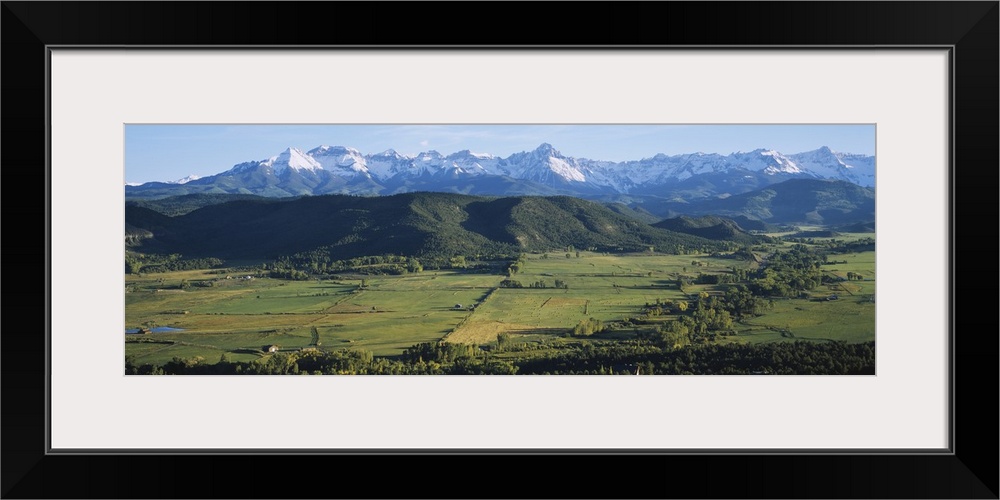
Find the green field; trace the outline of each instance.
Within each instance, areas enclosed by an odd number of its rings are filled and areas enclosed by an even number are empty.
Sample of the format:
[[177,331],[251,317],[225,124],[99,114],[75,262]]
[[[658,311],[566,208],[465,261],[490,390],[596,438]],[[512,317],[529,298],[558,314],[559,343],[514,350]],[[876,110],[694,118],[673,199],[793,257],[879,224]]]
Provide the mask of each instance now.
[[[277,344],[281,350],[358,348],[371,351],[377,356],[392,356],[417,343],[443,340],[456,343],[491,344],[504,331],[520,342],[549,341],[560,338],[582,320],[593,317],[610,324],[637,317],[646,303],[692,300],[700,292],[721,293],[725,285],[690,285],[681,290],[676,285],[677,276],[696,278],[699,273],[724,273],[733,267],[756,267],[756,262],[696,255],[570,253],[554,251],[548,254],[529,254],[521,271],[511,277],[525,288],[497,288],[506,275],[453,271],[428,271],[398,276],[377,276],[353,279],[294,281],[258,277],[247,280],[245,273],[218,274],[207,271],[182,271],[125,277],[126,328],[167,326],[185,330],[171,333],[126,334],[125,353],[135,357],[135,363],[163,364],[174,358],[203,357],[206,363],[216,363],[226,352],[232,361],[247,361],[268,355],[263,347]],[[799,340],[863,342],[875,339],[874,252],[830,256],[847,264],[824,265],[822,270],[832,276],[845,277],[849,271],[865,278],[828,284],[811,291],[810,298],[775,300],[773,308],[761,316],[733,326],[738,335],[723,338],[725,342],[769,342]],[[604,332],[600,339],[633,338],[635,326]],[[531,283],[544,281],[547,288],[530,288]],[[670,321],[675,318],[664,314],[653,321]],[[566,283],[567,288],[554,288],[556,279]],[[196,286],[210,281],[213,287]]]
[[[582,253],[580,257],[565,258],[563,252],[546,257],[529,254],[525,270],[513,277],[525,286],[541,280],[550,288],[557,279],[567,283],[568,289],[542,288],[500,289],[459,329],[446,338],[451,342],[486,343],[496,339],[497,334],[504,331],[517,335],[560,335],[582,320],[593,317],[606,322],[637,316],[641,307],[658,299],[678,301],[687,299],[689,295],[713,288],[707,285],[692,285],[681,292],[674,283],[679,273],[695,277],[697,273],[725,272],[734,265],[747,266],[745,262],[694,255],[609,255]],[[694,260],[704,263],[703,267],[692,265]]]
[[134,354],[138,363],[164,363],[175,356],[184,357],[199,349],[207,362],[217,362],[223,352],[243,353],[258,352],[266,345],[276,344],[283,349],[297,349],[312,345],[312,328],[316,328],[321,347],[357,347],[371,350],[377,355],[397,354],[413,344],[438,340],[451,330],[471,312],[453,308],[457,304],[469,305],[483,298],[501,278],[496,276],[447,272],[426,272],[407,277],[366,278],[366,288],[360,289],[361,280],[325,281],[289,281],[267,278],[247,280],[219,280],[210,289],[192,286],[184,290],[176,289],[181,281],[211,280],[220,277],[195,270],[152,275],[142,278],[126,277],[126,283],[138,289],[126,294],[126,329],[137,328],[147,324],[183,328],[184,332],[126,335],[126,339],[145,336],[177,344],[154,350],[140,343],[126,342],[126,355]]

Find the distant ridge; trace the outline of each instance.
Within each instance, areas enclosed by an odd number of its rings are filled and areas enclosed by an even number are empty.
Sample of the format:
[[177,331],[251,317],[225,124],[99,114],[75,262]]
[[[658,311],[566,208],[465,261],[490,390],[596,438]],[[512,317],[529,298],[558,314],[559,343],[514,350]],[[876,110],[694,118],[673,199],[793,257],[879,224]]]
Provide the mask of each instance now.
[[749,244],[763,242],[764,238],[752,235],[742,229],[735,220],[723,217],[708,215],[704,216],[681,216],[674,218],[666,219],[652,225],[667,230],[689,234],[714,240],[736,241]]
[[688,215],[701,215],[710,214],[731,217],[742,216],[771,223],[852,224],[861,221],[870,221],[875,219],[875,191],[843,181],[807,179],[793,179],[755,191],[736,195],[721,199],[711,199],[695,201],[687,204],[679,203],[671,205],[671,210]]
[[486,254],[514,254],[524,251],[547,251],[573,246],[578,249],[592,248],[603,251],[647,251],[650,247],[666,253],[686,249],[716,250],[727,247],[725,243],[653,227],[594,202],[571,197],[481,197],[441,193],[408,193],[383,197],[361,197],[337,195],[316,196],[285,200],[273,199],[246,199],[207,206],[176,217],[169,217],[148,208],[135,205],[126,205],[125,220],[132,234],[152,233],[132,243],[135,251],[182,254],[188,257],[215,257],[231,259],[265,259],[323,248],[337,259],[380,254],[446,256]]
[[149,208],[165,215],[172,216],[182,215],[202,207],[231,201],[248,200],[262,200],[266,198],[257,195],[220,193],[192,193],[164,198],[131,200],[126,202],[127,205]]
[[391,150],[366,155],[348,146],[321,146],[305,151],[290,147],[270,158],[240,163],[219,173],[202,177],[192,176],[176,181],[125,185],[126,199],[155,198],[197,193],[216,194],[248,194],[269,197],[286,197],[327,194],[385,195],[421,191],[427,191],[482,195],[566,195],[591,198],[612,195],[654,196],[690,200],[718,195],[742,193],[794,178],[839,180],[867,187],[874,186],[875,157],[835,152],[826,147],[811,151],[787,155],[771,149],[759,149],[725,155],[697,153],[676,155],[658,154],[648,158],[616,162],[566,156],[550,144],[544,143],[533,150],[516,153],[504,158],[495,155],[464,150],[446,155],[432,149],[410,157]]

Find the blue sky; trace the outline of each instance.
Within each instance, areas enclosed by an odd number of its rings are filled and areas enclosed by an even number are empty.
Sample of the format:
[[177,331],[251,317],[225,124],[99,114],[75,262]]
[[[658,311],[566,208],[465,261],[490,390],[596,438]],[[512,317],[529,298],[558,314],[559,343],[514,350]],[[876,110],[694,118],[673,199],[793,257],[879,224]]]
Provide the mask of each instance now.
[[238,163],[267,159],[292,146],[306,151],[321,145],[353,147],[365,154],[376,153],[392,148],[402,154],[412,155],[432,149],[446,155],[463,149],[505,157],[517,152],[532,150],[542,143],[549,143],[566,156],[615,161],[636,160],[662,153],[670,155],[697,152],[726,154],[763,148],[790,154],[813,150],[826,145],[834,151],[875,155],[875,125],[597,125],[125,125],[125,182],[172,181],[191,175],[205,176],[220,173]]

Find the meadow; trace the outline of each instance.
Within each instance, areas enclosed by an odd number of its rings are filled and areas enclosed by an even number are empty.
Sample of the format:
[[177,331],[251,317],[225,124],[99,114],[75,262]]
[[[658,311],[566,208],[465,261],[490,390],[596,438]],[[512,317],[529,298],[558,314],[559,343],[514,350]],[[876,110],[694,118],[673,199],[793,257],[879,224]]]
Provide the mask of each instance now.
[[[144,335],[126,334],[126,355],[134,355],[139,363],[164,363],[176,356],[190,355],[193,347],[208,362],[217,362],[226,351],[234,361],[259,357],[265,346],[276,345],[281,349],[357,347],[367,349],[378,355],[398,354],[413,344],[438,340],[469,314],[468,310],[455,308],[455,304],[470,304],[482,299],[500,279],[494,276],[448,272],[428,272],[403,277],[365,277],[351,280],[291,281],[263,277],[226,279],[206,271],[181,271],[126,278],[126,285],[135,290],[125,294],[126,329],[154,326],[171,326],[185,331]],[[145,345],[145,338],[176,342],[155,350]],[[214,280],[213,286],[179,288],[183,279],[191,283]]]
[[[732,267],[755,268],[756,262],[702,255],[668,255],[656,253],[616,254],[554,251],[526,255],[521,271],[512,276],[523,288],[502,288],[498,285],[508,276],[452,270],[428,271],[395,276],[341,276],[337,279],[296,281],[252,276],[237,271],[197,270],[125,276],[125,329],[170,326],[184,331],[146,334],[125,334],[125,354],[139,364],[162,364],[178,358],[204,357],[204,363],[215,363],[224,357],[233,361],[248,361],[268,356],[267,347],[276,345],[280,352],[313,348],[328,350],[345,348],[370,350],[375,356],[396,356],[414,344],[440,341],[485,345],[495,343],[499,334],[507,333],[515,342],[558,346],[577,323],[592,317],[617,327],[596,335],[595,339],[633,339],[638,327],[676,319],[668,314],[636,322],[644,305],[662,301],[690,301],[701,292],[720,294],[726,285],[677,285],[677,277],[727,273]],[[720,338],[721,343],[766,343],[799,340],[862,342],[875,340],[875,252],[833,255],[822,270],[828,275],[846,279],[817,287],[804,298],[773,300],[773,307],[763,315],[735,325],[736,335]],[[863,279],[847,280],[848,273],[863,275]]]

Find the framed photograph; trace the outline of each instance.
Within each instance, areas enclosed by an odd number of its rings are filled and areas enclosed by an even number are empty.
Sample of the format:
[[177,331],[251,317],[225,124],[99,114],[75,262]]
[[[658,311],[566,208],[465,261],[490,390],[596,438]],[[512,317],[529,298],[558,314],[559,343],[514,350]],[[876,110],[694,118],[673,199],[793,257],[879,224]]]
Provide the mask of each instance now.
[[[373,465],[402,471],[380,496],[413,496],[405,485],[427,473],[425,466],[463,471],[462,488],[481,484],[474,455],[519,455],[528,474],[548,454],[590,465],[621,458],[608,479],[625,472],[682,474],[702,485],[693,490],[668,489],[661,481],[640,496],[833,497],[933,496],[997,498],[996,433],[971,415],[997,415],[963,380],[996,380],[995,335],[969,341],[957,335],[995,329],[955,314],[963,296],[983,294],[958,246],[955,222],[994,213],[997,162],[997,2],[731,5],[729,21],[694,31],[713,4],[656,4],[667,11],[653,22],[651,6],[580,7],[580,15],[621,30],[617,47],[584,36],[572,45],[514,44],[474,34],[466,45],[401,45],[435,39],[412,25],[416,7],[395,7],[376,31],[360,26],[303,39],[280,30],[279,18],[318,22],[320,4],[93,4],[4,2],[5,136],[8,186],[44,185],[43,288],[30,297],[10,299],[9,311],[39,311],[45,329],[17,346],[9,333],[4,351],[4,496],[287,496],[278,485],[219,483],[211,493],[193,490],[193,476],[216,463],[264,464],[279,477],[336,468],[341,476]],[[784,178],[824,184],[807,190],[826,204],[778,206],[757,221],[787,224],[711,240],[701,221],[676,215],[744,217],[763,187],[780,197]],[[711,173],[672,191],[678,198],[645,197],[643,189],[665,189],[640,175],[643,160],[678,163],[672,186],[709,168],[680,155],[701,153],[718,156]],[[531,494],[623,496],[612,479]],[[598,230],[554,237],[573,220],[599,221],[630,236],[607,240]],[[373,19],[377,4],[335,4],[332,19]],[[46,480],[82,462],[124,465],[93,470],[78,482]],[[709,349],[769,361],[723,364],[688,358]],[[726,25],[780,19],[793,28],[749,33]],[[206,197],[243,196],[251,208],[226,213]],[[507,193],[544,204],[508,212],[494,201]],[[770,298],[765,323],[745,320],[758,311],[737,299]],[[247,156],[219,167],[219,150],[241,148]],[[384,209],[357,205],[404,195],[404,205]],[[525,496],[514,483],[491,486],[490,495]],[[529,159],[543,156],[546,176],[533,177]],[[142,484],[173,470],[157,492]],[[800,220],[774,215],[782,210],[813,214]],[[319,231],[315,246],[289,245]],[[640,136],[665,149],[645,152]],[[498,236],[493,223],[520,228]],[[772,160],[756,170],[738,162]],[[813,144],[818,136],[850,145]],[[486,24],[501,27],[514,10]]]
[[[125,373],[129,375],[712,375],[876,375],[875,124],[354,124],[205,124],[125,124]],[[400,57],[370,54],[374,64],[431,64],[409,54]],[[338,60],[325,57],[316,65],[339,66]],[[661,66],[684,66],[682,59]]]

